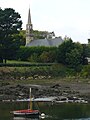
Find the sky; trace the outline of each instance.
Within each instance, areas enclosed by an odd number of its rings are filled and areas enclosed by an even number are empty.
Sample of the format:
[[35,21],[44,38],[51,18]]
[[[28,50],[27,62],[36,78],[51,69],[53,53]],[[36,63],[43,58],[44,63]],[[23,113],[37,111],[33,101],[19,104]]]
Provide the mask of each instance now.
[[8,8],[12,8],[21,15],[21,19],[23,23],[22,27],[25,31],[28,18],[28,11],[30,6],[31,14],[31,18],[34,30],[47,31],[51,32],[54,31],[56,36],[62,36],[63,39],[66,36],[71,38],[74,42],[87,43],[88,43],[88,38],[90,38],[90,0],[0,0],[0,5],[1,9]]

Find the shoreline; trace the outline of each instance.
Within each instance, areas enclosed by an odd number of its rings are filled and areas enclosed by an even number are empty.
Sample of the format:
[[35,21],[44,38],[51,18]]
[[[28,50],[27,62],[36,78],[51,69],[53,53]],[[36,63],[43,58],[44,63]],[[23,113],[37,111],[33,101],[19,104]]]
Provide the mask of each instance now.
[[62,96],[70,99],[77,98],[79,98],[89,102],[90,104],[90,84],[88,83],[84,83],[68,82],[61,82],[57,83],[54,83],[50,85],[51,84],[47,85],[33,84],[12,84],[14,85],[9,84],[1,86],[0,87],[0,101],[5,100],[9,100],[13,101],[12,100],[22,99],[26,98],[24,99],[28,99],[29,95],[28,97],[29,93],[29,89],[31,86],[32,90],[32,97],[39,98],[41,98],[56,97],[58,102],[59,100],[60,102],[60,97]]

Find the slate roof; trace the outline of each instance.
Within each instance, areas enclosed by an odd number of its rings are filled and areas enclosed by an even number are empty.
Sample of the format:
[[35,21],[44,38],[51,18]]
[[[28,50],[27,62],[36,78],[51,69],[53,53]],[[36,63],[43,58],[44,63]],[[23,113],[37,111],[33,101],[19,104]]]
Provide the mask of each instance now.
[[33,40],[28,44],[25,46],[46,46],[51,47],[49,46],[54,46],[58,47],[63,41],[63,39],[59,37],[51,39],[41,39]]

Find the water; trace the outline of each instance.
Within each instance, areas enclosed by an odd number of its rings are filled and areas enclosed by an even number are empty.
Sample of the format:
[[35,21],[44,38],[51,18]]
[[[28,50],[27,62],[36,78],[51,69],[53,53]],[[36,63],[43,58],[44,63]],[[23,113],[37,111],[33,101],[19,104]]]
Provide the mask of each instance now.
[[[69,103],[55,104],[49,103],[39,102],[36,104],[33,105],[37,108],[40,109],[40,110],[43,114],[44,112],[46,116],[44,120],[90,120],[90,104],[85,104],[73,103]],[[26,119],[22,118],[24,119],[18,118],[14,118],[10,112],[11,111],[19,109],[27,109],[27,102],[11,102],[13,103],[9,102],[10,103],[1,102],[0,105],[0,120],[42,120],[41,118],[39,119],[30,119],[24,118]]]

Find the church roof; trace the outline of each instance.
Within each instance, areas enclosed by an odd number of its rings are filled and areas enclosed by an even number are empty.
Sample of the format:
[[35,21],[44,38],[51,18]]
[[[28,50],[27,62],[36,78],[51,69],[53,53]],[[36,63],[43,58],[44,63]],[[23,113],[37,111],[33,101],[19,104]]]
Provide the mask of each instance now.
[[28,44],[25,46],[46,46],[51,47],[49,46],[54,46],[58,47],[63,41],[64,40],[60,37],[56,37],[58,38],[48,39],[41,39],[33,40]]

